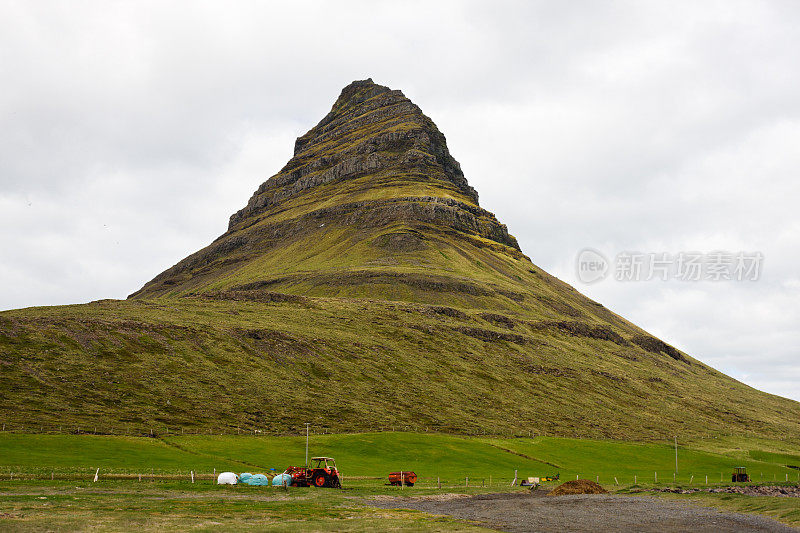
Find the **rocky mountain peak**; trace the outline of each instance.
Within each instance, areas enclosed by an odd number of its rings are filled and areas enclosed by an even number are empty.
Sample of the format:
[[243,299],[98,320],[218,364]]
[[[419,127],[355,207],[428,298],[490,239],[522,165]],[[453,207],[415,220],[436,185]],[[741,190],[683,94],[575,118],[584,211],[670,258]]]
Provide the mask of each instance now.
[[[244,286],[279,277],[287,284],[292,275],[307,282],[316,278],[323,293],[342,295],[360,286],[369,285],[364,291],[380,291],[374,272],[385,271],[386,279],[394,279],[396,267],[425,268],[427,276],[434,271],[450,277],[464,249],[443,252],[457,245],[489,251],[511,261],[527,260],[515,239],[493,214],[479,207],[477,193],[467,182],[458,162],[451,156],[445,138],[430,118],[400,91],[376,84],[369,79],[352,82],[343,89],[327,115],[315,126],[296,140],[294,155],[280,171],[259,186],[245,206],[230,218],[228,230],[211,244],[156,277],[135,295],[142,296],[217,290],[221,285]],[[359,277],[363,268],[371,271],[368,277]],[[329,279],[331,269],[337,270],[336,279]],[[330,256],[331,247],[340,251]]]
[[444,197],[454,197],[475,205],[479,204],[477,192],[467,183],[459,164],[450,154],[444,136],[427,116],[399,90],[393,90],[367,79],[353,82],[344,88],[328,114],[314,127],[296,140],[293,157],[280,172],[262,184],[250,199],[247,206],[231,217],[230,228],[312,188],[337,181],[357,179],[369,174],[380,175],[383,188],[410,181],[429,184],[441,190]]

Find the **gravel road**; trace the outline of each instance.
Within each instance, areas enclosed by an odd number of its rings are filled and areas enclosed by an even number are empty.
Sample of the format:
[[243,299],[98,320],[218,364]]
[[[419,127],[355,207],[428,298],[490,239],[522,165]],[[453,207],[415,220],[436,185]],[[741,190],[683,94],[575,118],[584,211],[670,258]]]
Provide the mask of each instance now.
[[487,527],[510,532],[588,532],[595,533],[608,531],[667,532],[690,532],[738,533],[743,531],[756,532],[782,532],[798,533],[797,529],[791,528],[769,518],[752,515],[724,512],[687,503],[660,500],[655,498],[602,495],[547,496],[543,490],[529,494],[492,494],[467,497],[439,498],[395,498],[370,501],[370,505],[385,508],[406,508],[478,522]]

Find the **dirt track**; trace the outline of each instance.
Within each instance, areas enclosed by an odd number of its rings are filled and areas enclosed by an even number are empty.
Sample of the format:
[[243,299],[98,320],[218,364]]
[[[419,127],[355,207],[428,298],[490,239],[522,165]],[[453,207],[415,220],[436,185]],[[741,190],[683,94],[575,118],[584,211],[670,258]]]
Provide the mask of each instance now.
[[798,531],[768,518],[752,515],[723,512],[686,503],[660,500],[655,498],[602,495],[547,496],[543,491],[530,494],[493,494],[447,499],[395,498],[369,503],[378,507],[415,509],[434,514],[442,514],[465,520],[477,521],[484,526],[510,532],[587,532],[595,533],[606,531],[668,532],[691,532],[737,533],[742,531],[765,532],[793,532]]

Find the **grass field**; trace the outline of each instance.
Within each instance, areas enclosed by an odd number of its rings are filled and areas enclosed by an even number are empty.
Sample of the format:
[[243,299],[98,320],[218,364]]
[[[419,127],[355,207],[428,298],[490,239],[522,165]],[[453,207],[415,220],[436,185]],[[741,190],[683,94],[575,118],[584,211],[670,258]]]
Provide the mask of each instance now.
[[[661,483],[672,482],[675,463],[674,447],[669,443],[636,443],[608,440],[569,439],[545,437],[502,439],[469,438],[439,434],[385,432],[379,433],[311,435],[310,454],[335,457],[344,476],[362,478],[383,478],[391,471],[400,469],[413,470],[425,481],[432,483],[438,477],[447,483],[464,482],[467,476],[475,481],[512,479],[516,469],[521,477],[560,474],[564,480],[578,476],[589,479],[600,478],[601,483],[613,484],[616,476],[621,485],[637,483],[654,483],[656,471]],[[104,473],[147,473],[185,475],[190,471],[207,474],[217,471],[281,471],[290,465],[303,464],[305,457],[305,437],[193,436],[156,438],[76,435],[40,435],[0,433],[0,471],[8,474],[93,473],[97,467]],[[717,453],[693,446],[679,445],[677,483],[688,483],[693,475],[695,484],[704,484],[706,474],[711,484],[727,480],[732,466],[746,466],[755,481],[786,481],[797,481],[799,470],[788,468],[798,455],[776,452],[766,443],[758,442],[751,447]]]
[[190,530],[197,531],[247,531],[486,531],[466,523],[409,510],[384,510],[369,506],[368,499],[380,491],[373,488],[338,490],[295,489],[285,492],[281,489],[243,486],[220,486],[183,482],[131,482],[109,481],[99,484],[87,482],[20,482],[0,481],[0,531],[58,531],[97,530],[124,531],[136,530],[153,531]]
[[[414,470],[422,477],[415,487],[401,490],[404,495],[428,495],[443,492],[472,493],[527,490],[509,485],[516,469],[521,477],[561,473],[562,481],[576,477],[598,479],[610,490],[630,490],[636,474],[640,487],[652,485],[655,470],[662,483],[672,484],[674,449],[668,444],[549,438],[482,439],[435,434],[389,432],[340,435],[311,435],[310,454],[335,456],[344,476],[344,491],[239,486],[217,487],[209,475],[215,470],[262,472],[304,462],[305,437],[191,436],[160,438],[0,433],[0,531],[70,530],[162,530],[197,529],[309,531],[340,530],[481,531],[474,525],[412,511],[378,509],[369,505],[370,498],[401,494],[400,488],[384,486],[386,473],[400,468]],[[797,477],[797,470],[784,466],[797,456],[781,442],[740,439],[722,444],[720,454],[709,451],[710,443],[679,448],[679,485],[686,486],[693,473],[695,486],[703,484],[706,473],[713,484],[722,472],[726,481],[731,466],[746,466],[756,479],[762,471],[766,478],[784,480],[787,473]],[[762,513],[792,525],[800,525],[800,499],[755,497],[730,494],[661,495],[728,510]],[[189,477],[190,469],[201,475],[192,484]],[[91,481],[96,468],[100,468],[99,482]],[[442,490],[437,488],[436,477],[441,478]],[[129,479],[119,479],[123,474],[135,474]]]

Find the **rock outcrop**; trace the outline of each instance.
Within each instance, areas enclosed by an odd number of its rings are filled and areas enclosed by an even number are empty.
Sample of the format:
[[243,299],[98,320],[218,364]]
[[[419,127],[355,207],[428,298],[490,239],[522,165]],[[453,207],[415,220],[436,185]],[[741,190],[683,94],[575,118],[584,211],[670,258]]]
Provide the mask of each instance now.
[[293,157],[281,171],[261,185],[253,195],[245,208],[231,216],[229,228],[313,187],[339,180],[358,177],[373,173],[393,172],[403,176],[413,176],[420,180],[445,182],[436,185],[454,189],[478,205],[478,194],[467,182],[458,162],[450,155],[444,136],[430,119],[400,91],[377,85],[370,79],[354,82],[344,88],[329,114],[316,126],[296,141]]

